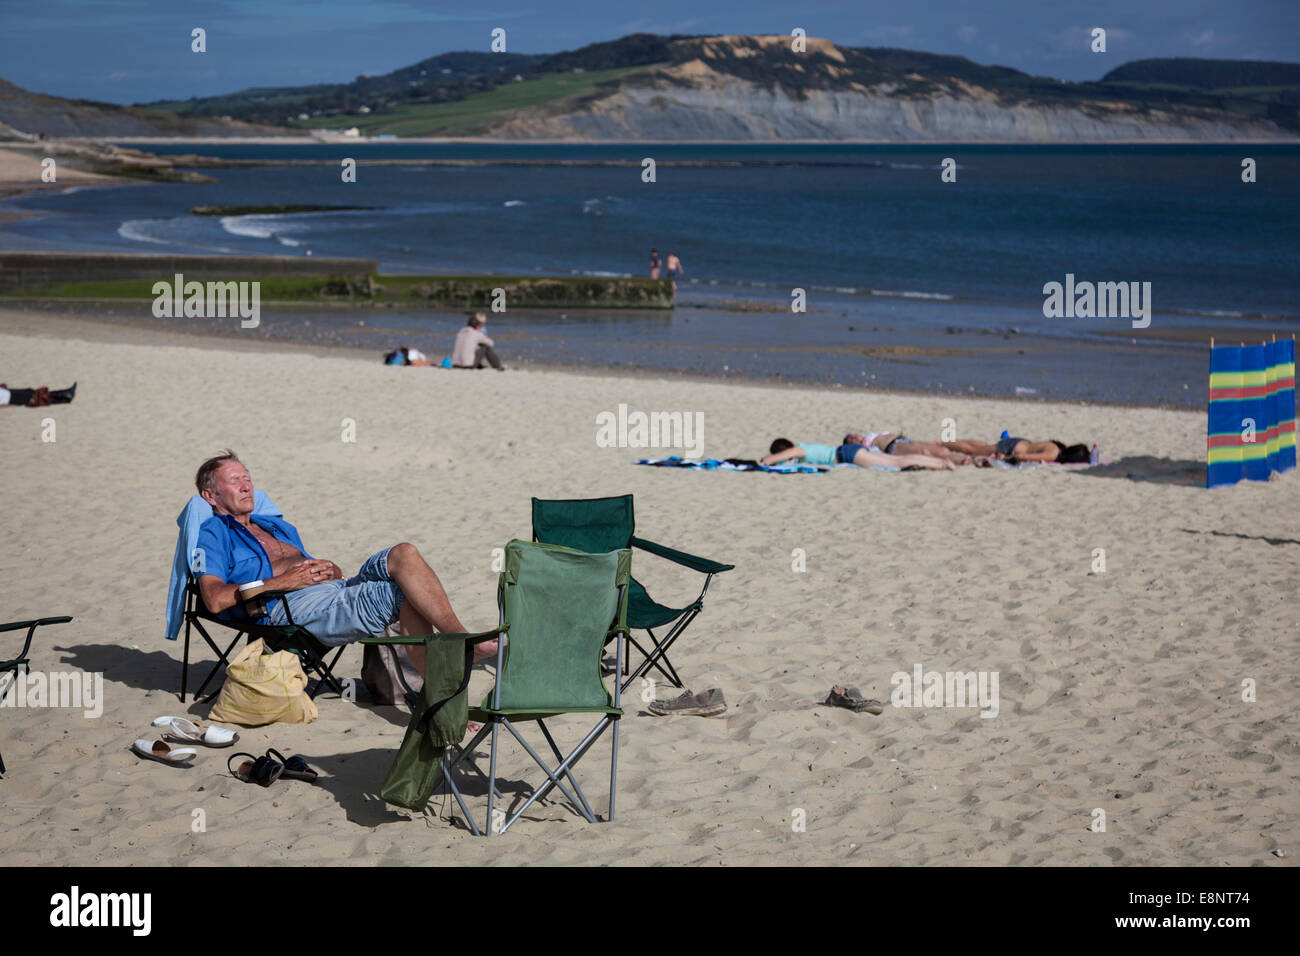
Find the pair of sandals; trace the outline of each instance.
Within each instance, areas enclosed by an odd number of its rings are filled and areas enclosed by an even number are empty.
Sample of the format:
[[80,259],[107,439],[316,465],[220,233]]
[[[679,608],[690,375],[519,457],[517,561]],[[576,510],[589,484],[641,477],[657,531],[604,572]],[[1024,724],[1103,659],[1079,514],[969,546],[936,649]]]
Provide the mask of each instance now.
[[[196,722],[184,717],[164,716],[153,720],[153,726],[168,728],[166,737],[174,741],[199,744],[211,747],[229,747],[240,738],[237,732],[213,725]],[[140,738],[133,743],[132,750],[140,757],[175,766],[190,767],[198,751],[192,747],[173,747],[164,739],[154,739]]]
[[[270,747],[264,756],[258,757],[248,753],[235,753],[228,760],[228,771],[238,779],[248,783],[256,783],[263,787],[268,787],[279,778],[301,780],[312,784],[318,777],[318,773],[309,766],[304,759],[297,755],[287,758],[276,749]],[[234,760],[240,757],[248,757],[236,768],[230,767]]]

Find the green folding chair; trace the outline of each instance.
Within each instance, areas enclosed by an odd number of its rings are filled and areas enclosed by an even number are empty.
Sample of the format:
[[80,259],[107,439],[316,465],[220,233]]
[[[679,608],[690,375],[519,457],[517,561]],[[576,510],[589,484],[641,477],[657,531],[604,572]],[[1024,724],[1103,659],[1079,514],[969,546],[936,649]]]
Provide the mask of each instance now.
[[[363,639],[363,643],[425,643],[426,650],[425,687],[414,708],[404,741],[380,793],[387,802],[421,811],[441,779],[449,787],[474,835],[503,833],[533,804],[557,788],[588,822],[599,822],[574,774],[574,768],[606,730],[612,728],[608,821],[615,815],[620,688],[609,694],[600,669],[606,642],[615,639],[618,663],[622,664],[632,555],[628,549],[599,554],[515,540],[505,548],[505,566],[498,583],[499,626],[494,630],[473,634]],[[495,808],[501,793],[496,784],[500,729],[506,729],[547,776],[512,813]],[[468,707],[467,693],[473,645],[498,636],[505,637],[498,646],[496,683],[478,707]],[[483,775],[473,760],[476,747],[491,734],[485,827],[478,829],[456,778],[469,771]],[[565,756],[545,721],[566,714],[595,715],[597,723]],[[552,768],[523,737],[517,725],[534,721],[558,764]],[[469,719],[485,724],[467,747],[460,747]]]
[[[642,663],[629,673],[630,662],[625,660],[621,666],[625,677],[620,689],[624,690],[653,667],[673,686],[681,688],[683,683],[668,657],[668,651],[701,611],[713,575],[733,569],[734,565],[720,563],[666,547],[635,536],[633,495],[596,499],[532,500],[532,519],[534,540],[596,553],[635,547],[706,575],[702,590],[691,603],[683,607],[671,607],[657,603],[636,579],[630,581],[628,627],[647,631],[652,649],[646,650],[629,632],[629,641],[643,657]],[[669,627],[662,637],[657,637],[654,630]]]
[[[30,671],[30,663],[27,657],[35,630],[39,626],[72,622],[73,618],[69,616],[59,616],[33,620],[0,624],[0,632],[15,630],[26,628],[27,632],[23,648],[17,658],[0,662],[0,676],[7,672],[12,672],[16,682],[18,671]],[[0,754],[0,774],[5,773],[5,765]],[[0,698],[10,689],[6,687],[0,687]]]

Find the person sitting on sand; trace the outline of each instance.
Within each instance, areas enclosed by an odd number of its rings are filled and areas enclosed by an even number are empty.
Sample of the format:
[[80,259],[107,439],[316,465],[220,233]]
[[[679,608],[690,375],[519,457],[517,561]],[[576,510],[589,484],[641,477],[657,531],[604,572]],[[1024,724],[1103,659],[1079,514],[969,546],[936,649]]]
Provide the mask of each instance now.
[[45,386],[34,388],[10,388],[0,382],[0,406],[10,405],[14,406],[41,407],[53,404],[71,403],[75,395],[76,387],[75,381],[73,386],[65,389],[51,390]]
[[[237,594],[238,586],[261,579],[267,589],[293,592],[272,602],[257,624],[287,625],[286,600],[295,623],[307,629],[323,644],[335,646],[382,634],[391,623],[400,622],[404,634],[419,635],[435,632],[466,633],[439,580],[414,545],[403,542],[380,551],[368,558],[355,576],[345,579],[337,564],[308,555],[298,531],[281,517],[254,513],[254,486],[246,468],[231,450],[202,462],[195,477],[196,488],[215,513],[199,527],[198,548],[203,564],[197,582],[208,610],[228,620],[248,619]],[[477,644],[474,655],[477,660],[497,654],[497,640]],[[421,644],[408,647],[413,664],[423,673],[424,649]]]
[[974,440],[962,440],[940,443],[950,450],[979,457],[995,458],[1013,463],[1029,462],[1086,463],[1090,461],[1090,448],[1085,444],[1067,445],[1055,440],[1033,442],[1023,438],[1007,437],[993,444]]
[[453,349],[452,364],[454,368],[483,368],[485,360],[498,370],[505,370],[493,348],[494,342],[481,331],[487,319],[484,313],[476,313],[469,318],[466,326],[457,333]]
[[839,447],[809,443],[794,443],[781,437],[772,442],[768,454],[759,460],[759,464],[772,465],[789,460],[803,460],[806,464],[827,465],[843,463],[853,464],[861,467],[880,466],[905,468],[910,467],[955,470],[955,465],[947,459],[918,454],[889,454],[848,440],[854,437],[845,435],[845,440]]

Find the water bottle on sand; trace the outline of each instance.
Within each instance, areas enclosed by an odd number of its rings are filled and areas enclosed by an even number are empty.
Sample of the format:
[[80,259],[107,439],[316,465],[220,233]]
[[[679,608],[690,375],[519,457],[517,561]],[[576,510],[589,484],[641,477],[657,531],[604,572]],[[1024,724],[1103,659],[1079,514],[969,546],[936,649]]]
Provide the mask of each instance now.
[[1099,464],[1099,453],[1097,444],[1094,442],[1091,446],[1090,457],[1090,465],[1095,466]]

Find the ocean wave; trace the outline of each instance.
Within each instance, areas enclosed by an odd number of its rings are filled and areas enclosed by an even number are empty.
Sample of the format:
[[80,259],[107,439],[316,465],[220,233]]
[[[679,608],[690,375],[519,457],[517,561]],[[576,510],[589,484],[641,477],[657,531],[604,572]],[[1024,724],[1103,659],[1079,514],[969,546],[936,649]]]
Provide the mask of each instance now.
[[887,297],[895,297],[911,299],[921,299],[943,301],[952,301],[956,296],[949,294],[937,293],[908,290],[897,291],[893,290],[884,290],[870,289],[870,294],[874,296]]
[[254,216],[226,216],[220,218],[220,224],[225,231],[233,235],[255,238],[271,238],[275,237],[275,231],[272,227],[272,217]]
[[148,234],[146,230],[148,224],[168,221],[165,219],[154,218],[150,219],[143,219],[127,220],[121,223],[116,231],[118,235],[129,240],[161,244],[172,244],[169,240],[158,238]]
[[[888,169],[905,170],[937,170],[943,168],[941,163],[929,164],[901,163],[891,163],[884,164]],[[970,168],[968,166],[959,163],[954,166],[958,170]]]
[[519,200],[510,200],[504,202],[503,205],[505,207],[515,207],[525,205],[525,201]]

